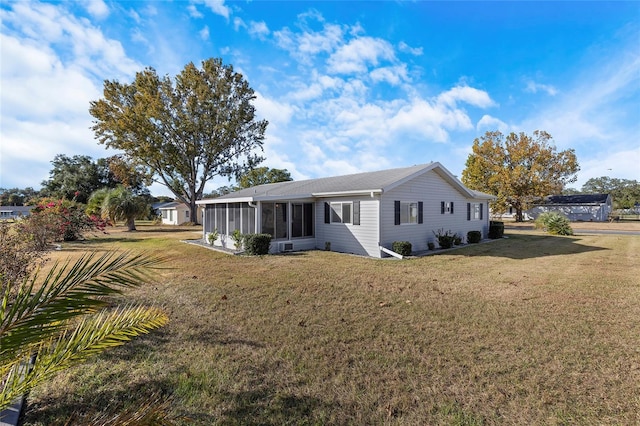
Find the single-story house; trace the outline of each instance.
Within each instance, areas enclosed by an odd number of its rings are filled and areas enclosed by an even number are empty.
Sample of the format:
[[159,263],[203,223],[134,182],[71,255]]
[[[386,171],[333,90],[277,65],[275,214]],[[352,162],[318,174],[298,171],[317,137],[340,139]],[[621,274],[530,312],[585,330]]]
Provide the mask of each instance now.
[[314,249],[329,250],[375,257],[387,256],[382,248],[390,249],[394,241],[409,241],[414,251],[427,250],[429,242],[437,243],[434,233],[439,230],[455,232],[465,240],[468,231],[481,231],[486,238],[489,226],[488,203],[494,196],[468,189],[453,175],[438,162],[409,167],[341,176],[260,185],[228,194],[217,198],[196,201],[203,207],[203,237],[206,241],[208,234],[217,232],[218,237],[214,245],[236,249],[231,236],[237,228],[242,234],[265,233],[272,235],[271,253]]
[[30,212],[35,206],[0,206],[0,220],[15,220],[19,218],[29,216]]
[[542,213],[551,211],[559,213],[565,216],[571,221],[607,221],[612,211],[612,199],[610,194],[578,194],[574,195],[554,195],[545,197],[541,202],[535,204],[532,208],[527,211],[528,215],[535,219]]
[[162,220],[162,224],[171,225],[178,225],[192,221],[190,217],[190,211],[189,206],[183,203],[177,202],[170,202],[162,205],[158,207]]

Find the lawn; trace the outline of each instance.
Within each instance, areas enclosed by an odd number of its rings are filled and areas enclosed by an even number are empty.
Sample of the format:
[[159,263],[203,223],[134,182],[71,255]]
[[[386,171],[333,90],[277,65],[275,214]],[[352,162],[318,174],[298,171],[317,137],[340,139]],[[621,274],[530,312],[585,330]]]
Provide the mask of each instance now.
[[107,236],[65,245],[53,258],[76,256],[87,250],[141,250],[167,257],[167,269],[159,270],[153,283],[128,292],[123,300],[163,306],[172,318],[169,325],[62,375],[29,396],[25,425],[52,425],[87,414],[115,412],[159,396],[171,398],[171,408],[184,424],[204,425],[363,424],[413,425],[432,424],[639,424],[640,420],[640,236],[623,235],[580,235],[556,238],[528,229],[508,230],[508,239],[470,246],[436,256],[400,260],[379,260],[321,251],[261,257],[232,256],[178,241],[198,237],[194,229],[141,226],[134,234],[115,229]]

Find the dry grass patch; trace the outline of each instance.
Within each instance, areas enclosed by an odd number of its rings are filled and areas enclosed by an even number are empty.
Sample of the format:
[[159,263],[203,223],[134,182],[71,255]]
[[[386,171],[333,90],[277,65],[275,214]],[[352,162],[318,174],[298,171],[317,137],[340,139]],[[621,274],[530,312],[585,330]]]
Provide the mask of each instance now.
[[512,231],[508,239],[468,247],[441,255],[401,261],[371,259],[320,251],[262,257],[231,256],[176,241],[196,235],[189,229],[174,233],[150,231],[127,234],[117,231],[105,238],[67,246],[59,255],[74,254],[76,250],[112,247],[149,251],[168,257],[170,269],[160,270],[154,283],[127,293],[128,300],[165,306],[172,319],[168,327],[100,357],[83,367],[59,376],[54,382],[31,395],[26,425],[62,423],[70,414],[119,410],[153,395],[171,395],[175,411],[186,417],[185,424],[590,424],[631,424],[640,422],[640,336],[638,332],[640,313],[640,237],[630,236],[588,235],[577,237],[551,237],[538,232]]

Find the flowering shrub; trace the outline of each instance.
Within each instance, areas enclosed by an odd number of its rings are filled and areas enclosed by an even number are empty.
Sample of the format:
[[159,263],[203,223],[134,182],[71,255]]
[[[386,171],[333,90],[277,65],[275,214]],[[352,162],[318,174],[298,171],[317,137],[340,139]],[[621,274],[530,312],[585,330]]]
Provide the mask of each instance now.
[[109,223],[100,217],[93,215],[90,216],[85,213],[83,205],[74,201],[43,199],[31,212],[30,216],[20,225],[26,227],[43,248],[47,243],[53,241],[74,241],[82,238],[84,233],[92,231],[100,231],[104,232]]

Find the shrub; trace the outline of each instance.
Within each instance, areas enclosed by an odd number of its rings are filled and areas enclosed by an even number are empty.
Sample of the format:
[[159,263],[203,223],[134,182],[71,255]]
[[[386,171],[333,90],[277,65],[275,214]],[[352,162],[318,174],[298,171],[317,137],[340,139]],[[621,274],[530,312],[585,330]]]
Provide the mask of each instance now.
[[573,233],[569,220],[561,214],[556,212],[546,212],[541,214],[536,218],[535,223],[536,228],[540,229],[544,229],[549,233],[555,235],[573,235]]
[[408,241],[394,241],[392,245],[392,250],[397,253],[403,256],[407,256],[411,255],[412,249],[412,244]]
[[490,239],[495,239],[502,238],[504,234],[504,223],[500,221],[490,221],[489,231],[488,235]]
[[455,240],[456,235],[449,230],[445,231],[441,229],[436,232],[433,232],[437,239],[438,243],[441,248],[446,249],[453,247]]
[[269,234],[246,234],[244,237],[244,241],[245,249],[246,253],[250,255],[265,255],[269,253],[269,250],[272,236]]
[[236,250],[240,250],[242,248],[244,239],[245,239],[244,236],[239,229],[235,229],[232,234],[231,238],[234,242]]
[[462,237],[456,233],[455,235],[454,233],[454,244],[457,245],[461,245],[462,243]]
[[429,250],[434,250],[435,248],[435,243],[431,242],[428,242],[427,245]]
[[218,239],[219,235],[217,228],[213,230],[215,231],[206,234],[207,241],[210,245],[214,245],[215,241]]
[[469,231],[467,234],[467,242],[471,244],[480,242],[482,237],[481,231]]

